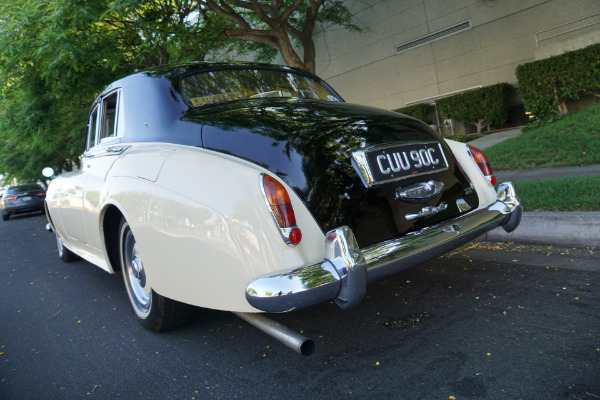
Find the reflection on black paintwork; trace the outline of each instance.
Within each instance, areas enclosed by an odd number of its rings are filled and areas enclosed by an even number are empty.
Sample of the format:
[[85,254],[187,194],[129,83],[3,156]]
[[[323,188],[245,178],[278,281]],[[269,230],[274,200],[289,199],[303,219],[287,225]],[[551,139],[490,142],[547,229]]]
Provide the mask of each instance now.
[[[351,164],[351,154],[354,150],[384,143],[426,141],[437,140],[435,134],[419,128],[419,123],[396,114],[348,104],[313,101],[281,100],[275,104],[270,100],[256,99],[219,107],[219,112],[190,112],[185,118],[201,121],[205,124],[202,135],[203,143],[206,148],[229,153],[258,163],[276,174],[295,190],[325,231],[345,225],[353,229],[361,246],[392,238],[420,224],[418,220],[413,223],[404,220],[398,216],[421,209],[422,205],[400,204],[395,198],[395,190],[402,184],[397,183],[366,189]],[[441,175],[452,192],[462,191],[462,187],[451,189],[460,182],[453,168]],[[443,219],[460,212],[454,208],[446,213],[440,213]],[[447,154],[452,153],[445,147]],[[415,182],[410,179],[405,182]]]

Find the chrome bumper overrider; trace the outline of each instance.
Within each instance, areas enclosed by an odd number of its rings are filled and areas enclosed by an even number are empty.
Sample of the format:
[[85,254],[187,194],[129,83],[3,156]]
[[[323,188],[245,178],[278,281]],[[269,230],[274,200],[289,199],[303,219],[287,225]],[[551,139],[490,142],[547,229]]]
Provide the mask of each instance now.
[[347,227],[336,228],[326,235],[326,257],[322,262],[281,273],[259,277],[251,281],[247,287],[246,298],[250,305],[265,312],[286,312],[333,300],[343,309],[352,308],[364,299],[367,284],[420,264],[443,254],[499,226],[509,232],[515,229],[520,223],[522,208],[511,181],[499,184],[497,194],[498,200],[487,208],[476,210],[439,224],[410,233],[402,237],[360,249],[352,231]]

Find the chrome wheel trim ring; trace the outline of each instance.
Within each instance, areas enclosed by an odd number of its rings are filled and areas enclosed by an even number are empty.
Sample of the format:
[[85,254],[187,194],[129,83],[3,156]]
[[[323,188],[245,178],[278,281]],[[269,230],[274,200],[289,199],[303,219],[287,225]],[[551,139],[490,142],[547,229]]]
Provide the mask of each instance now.
[[122,259],[124,268],[123,274],[128,293],[135,311],[139,317],[144,318],[148,316],[152,303],[152,289],[147,285],[145,271],[143,267],[143,263],[141,258],[134,238],[128,225],[124,230]]
[[62,239],[57,235],[56,234],[57,245],[59,256],[62,257],[64,253],[64,245]]

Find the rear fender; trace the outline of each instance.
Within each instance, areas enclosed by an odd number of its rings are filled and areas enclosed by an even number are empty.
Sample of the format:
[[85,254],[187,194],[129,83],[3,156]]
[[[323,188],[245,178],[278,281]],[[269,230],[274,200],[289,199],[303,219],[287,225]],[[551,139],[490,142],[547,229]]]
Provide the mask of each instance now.
[[143,214],[140,209],[128,221],[137,240],[149,281],[154,290],[164,296],[201,307],[245,312],[257,310],[248,305],[244,294],[248,282],[255,277],[317,262],[325,257],[324,235],[293,190],[282,182],[288,191],[296,214],[297,224],[304,234],[301,243],[294,247],[285,244],[267,206],[260,188],[260,174],[270,172],[253,164],[228,155],[207,150],[178,146],[166,160],[155,183],[149,183],[153,189],[152,193],[145,191],[151,200]]
[[450,148],[455,158],[460,164],[467,177],[476,191],[479,197],[479,209],[494,203],[497,199],[497,195],[492,184],[485,177],[473,159],[469,154],[467,144],[446,139],[446,142]]

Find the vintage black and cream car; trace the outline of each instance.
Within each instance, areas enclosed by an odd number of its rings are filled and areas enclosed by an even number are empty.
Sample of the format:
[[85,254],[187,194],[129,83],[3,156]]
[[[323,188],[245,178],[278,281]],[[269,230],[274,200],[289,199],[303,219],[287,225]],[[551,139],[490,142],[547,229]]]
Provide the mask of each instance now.
[[347,103],[321,79],[306,72],[285,67],[257,64],[192,63],[146,70],[112,83],[95,101],[90,111],[86,145],[79,171],[62,174],[51,181],[46,197],[49,228],[55,231],[60,257],[67,262],[78,256],[111,273],[121,271],[136,316],[147,328],[159,331],[174,328],[187,318],[190,306],[232,311],[258,325],[254,312],[285,313],[331,300],[344,310],[355,306],[364,298],[367,284],[432,259],[499,226],[510,232],[520,223],[521,207],[511,182],[500,183],[495,191],[493,175],[484,153],[465,144],[443,139],[423,122],[393,112]]

